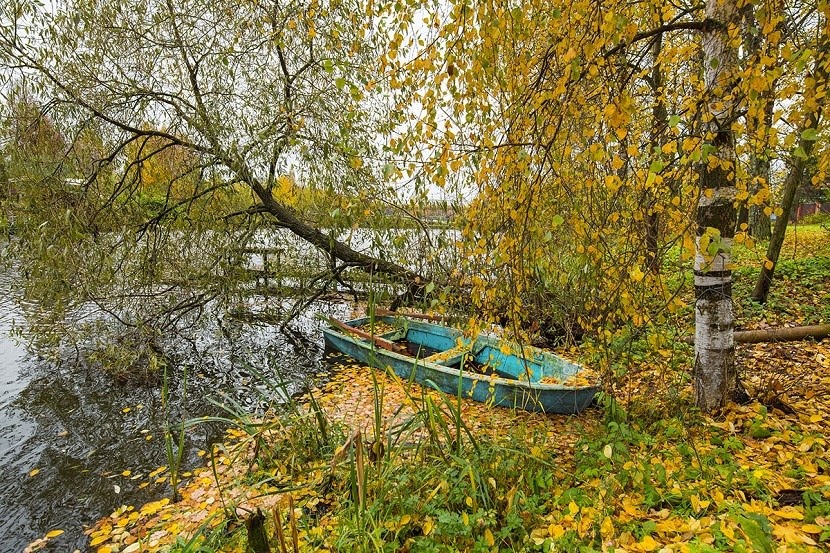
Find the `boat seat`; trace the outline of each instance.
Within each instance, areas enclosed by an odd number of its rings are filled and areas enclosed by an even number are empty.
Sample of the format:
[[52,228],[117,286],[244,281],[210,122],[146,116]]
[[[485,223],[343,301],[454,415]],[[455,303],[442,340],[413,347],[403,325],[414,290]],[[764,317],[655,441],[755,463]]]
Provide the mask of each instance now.
[[455,364],[460,363],[464,355],[470,353],[471,349],[471,345],[467,344],[466,345],[458,346],[423,358],[422,361],[436,364],[444,366],[451,366]]

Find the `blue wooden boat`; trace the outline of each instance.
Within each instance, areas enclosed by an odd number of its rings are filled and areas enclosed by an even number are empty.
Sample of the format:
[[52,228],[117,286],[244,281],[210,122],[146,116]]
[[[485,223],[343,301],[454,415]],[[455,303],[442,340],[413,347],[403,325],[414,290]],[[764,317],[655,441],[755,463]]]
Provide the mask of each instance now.
[[[408,352],[400,353],[378,347],[371,339],[363,338],[333,325],[323,330],[327,345],[365,364],[381,369],[389,369],[402,378],[455,395],[461,392],[462,396],[493,405],[548,413],[575,414],[587,407],[600,389],[598,385],[568,385],[568,380],[573,380],[583,368],[560,357],[529,346],[523,346],[483,334],[474,339],[465,337],[461,331],[441,325],[394,316],[379,316],[374,319],[360,318],[344,323],[388,342],[406,345]],[[373,325],[377,325],[379,330],[375,333]]]

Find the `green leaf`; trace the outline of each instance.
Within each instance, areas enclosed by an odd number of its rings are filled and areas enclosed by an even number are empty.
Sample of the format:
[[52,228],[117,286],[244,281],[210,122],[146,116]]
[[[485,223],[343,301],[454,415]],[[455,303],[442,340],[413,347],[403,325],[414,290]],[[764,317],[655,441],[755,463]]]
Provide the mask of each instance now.
[[681,120],[680,116],[676,115],[672,115],[669,119],[668,125],[672,128],[677,127]]
[[557,214],[552,218],[551,223],[554,227],[562,225],[564,223],[564,219],[561,215]]
[[755,550],[769,553],[773,553],[773,546],[769,534],[765,529],[763,524],[750,518],[738,515],[733,515],[729,517],[739,525],[741,530],[751,542]]
[[701,148],[702,156],[702,160],[705,164],[708,160],[708,156],[713,153],[718,149],[713,145],[708,143],[704,143]]
[[434,282],[430,282],[426,284],[425,288],[425,292],[428,294],[432,292],[434,290],[435,286]]
[[816,141],[818,138],[818,132],[816,128],[809,128],[802,131],[801,136],[802,140],[809,141]]
[[342,77],[338,77],[335,81],[335,86],[336,84],[337,88],[342,90],[345,87],[346,83],[346,79]]
[[653,173],[658,173],[662,171],[664,167],[664,166],[663,162],[659,160],[656,160],[652,162],[650,166],[649,171]]
[[333,71],[333,63],[332,61],[327,59],[328,60],[323,60],[322,65],[323,69],[328,73],[331,74]]

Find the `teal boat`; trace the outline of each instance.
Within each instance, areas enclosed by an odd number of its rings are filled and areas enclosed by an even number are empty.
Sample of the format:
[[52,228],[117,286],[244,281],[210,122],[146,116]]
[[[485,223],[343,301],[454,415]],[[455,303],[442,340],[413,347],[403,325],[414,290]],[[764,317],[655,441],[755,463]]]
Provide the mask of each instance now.
[[[333,321],[331,326],[323,329],[326,345],[374,368],[393,370],[399,377],[455,395],[460,391],[462,396],[493,405],[547,413],[576,414],[589,406],[600,387],[595,382],[590,385],[576,385],[576,381],[585,381],[583,367],[533,347],[523,346],[483,334],[474,339],[466,337],[461,331],[441,325],[394,316],[379,316],[373,320],[362,318],[342,323]],[[344,329],[343,324],[352,327],[354,331]]]

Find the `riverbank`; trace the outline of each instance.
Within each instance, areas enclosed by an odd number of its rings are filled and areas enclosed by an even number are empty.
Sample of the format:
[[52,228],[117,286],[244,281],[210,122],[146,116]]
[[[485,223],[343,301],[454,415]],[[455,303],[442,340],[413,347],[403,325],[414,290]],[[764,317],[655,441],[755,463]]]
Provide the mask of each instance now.
[[[661,336],[646,336],[631,344],[615,394],[620,402],[589,410],[579,417],[550,417],[487,407],[404,384],[379,373],[297,350],[273,367],[292,367],[305,357],[331,370],[331,381],[308,397],[258,421],[244,414],[220,444],[201,453],[200,468],[184,475],[181,503],[169,503],[169,473],[158,463],[139,472],[128,460],[103,481],[109,486],[143,486],[150,502],[135,501],[86,529],[91,551],[245,551],[248,536],[245,520],[260,507],[271,551],[413,551],[537,551],[617,548],[630,551],[824,550],[830,537],[830,494],[827,423],[830,418],[830,341],[740,345],[736,356],[745,386],[760,402],[731,406],[717,417],[703,417],[693,406],[688,370],[694,363],[690,346]],[[790,235],[767,306],[736,300],[742,329],[830,322],[827,299],[830,288],[830,236],[821,229],[807,232]],[[736,298],[746,298],[758,272],[757,252],[737,248]],[[66,528],[52,525],[29,550],[62,551],[65,535],[47,538],[47,531]],[[118,405],[111,426],[136,414],[136,404]],[[253,349],[239,359],[261,367]]]
[[[548,416],[487,407],[464,399],[449,398],[364,368],[342,365],[328,384],[304,400],[295,413],[259,422],[248,421],[228,433],[225,445],[216,445],[205,468],[194,472],[182,489],[182,501],[174,505],[165,498],[140,506],[121,508],[88,531],[92,548],[100,553],[147,551],[245,551],[248,533],[245,521],[260,509],[272,551],[554,551],[572,551],[581,547],[643,551],[767,550],[788,551],[822,550],[830,539],[830,469],[826,420],[830,420],[830,340],[815,344],[741,346],[741,359],[752,359],[758,374],[800,368],[798,382],[781,396],[784,411],[757,403],[730,406],[719,418],[704,417],[691,407],[690,389],[684,386],[671,401],[642,393],[629,404],[590,410],[578,417]],[[642,371],[638,389],[659,374]],[[750,385],[761,386],[759,379],[750,377]]]

